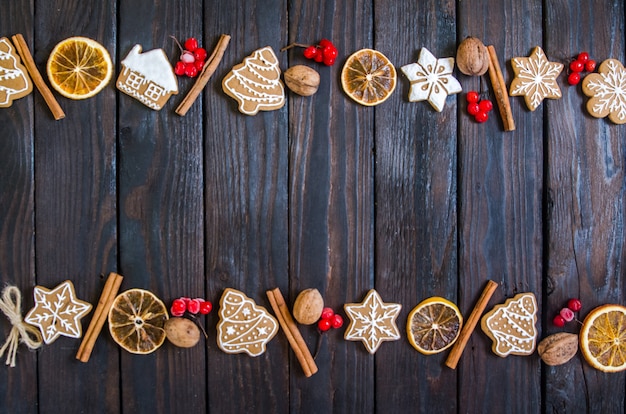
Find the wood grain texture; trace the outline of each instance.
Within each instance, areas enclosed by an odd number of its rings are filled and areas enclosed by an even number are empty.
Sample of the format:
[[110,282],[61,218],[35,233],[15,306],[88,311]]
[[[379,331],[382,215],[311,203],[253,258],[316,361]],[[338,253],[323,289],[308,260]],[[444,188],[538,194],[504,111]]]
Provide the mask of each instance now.
[[[372,110],[364,111],[341,91],[339,77],[345,58],[330,67],[309,62],[302,55],[302,48],[289,51],[289,66],[304,64],[315,68],[322,76],[318,92],[308,99],[289,93],[289,133],[290,137],[289,160],[289,226],[291,303],[301,290],[311,287],[320,290],[326,305],[343,315],[343,303],[356,301],[373,286],[373,154],[374,138]],[[357,411],[370,413],[374,408],[374,363],[360,343],[343,341],[343,329],[325,333],[316,363],[323,369],[307,380],[296,371],[291,376],[291,411],[304,413]],[[315,44],[323,38],[332,39],[341,56],[347,56],[357,50],[372,44],[372,3],[360,1],[291,1],[289,5],[289,42]],[[316,347],[318,336],[315,327],[304,327],[303,332],[311,350]]]
[[[624,154],[626,142],[624,130],[605,119],[592,118],[586,111],[587,97],[582,94],[581,88],[563,85],[563,98],[552,109],[547,124],[547,162],[549,166],[547,178],[547,218],[550,230],[548,240],[548,266],[546,278],[547,320],[565,305],[570,297],[580,297],[585,306],[578,316],[581,320],[596,306],[606,303],[624,303],[624,206],[626,193],[624,187]],[[556,58],[567,62],[581,51],[587,51],[599,64],[608,57],[624,61],[624,3],[619,1],[608,1],[592,5],[569,1],[548,2],[546,9],[546,48],[554,53]],[[626,374],[603,374],[592,368],[581,357],[564,366],[546,368],[546,411],[555,413],[578,412],[623,412]],[[577,27],[577,31],[556,30],[560,27]],[[546,335],[557,330],[549,324]]]
[[[460,309],[465,315],[472,308],[488,278],[501,284],[491,300],[492,306],[518,293],[530,291],[535,293],[541,310],[542,274],[542,253],[543,123],[545,119],[541,110],[529,112],[521,98],[511,98],[512,111],[517,129],[512,132],[503,132],[502,124],[493,111],[489,123],[479,125],[466,115],[466,102],[461,105],[462,114],[459,118],[459,181],[458,185],[459,215],[459,269]],[[497,357],[491,351],[491,341],[478,329],[471,338],[459,364],[459,412],[538,412],[541,408],[541,381],[539,358]],[[486,45],[494,44],[507,86],[512,80],[511,57],[528,55],[531,49],[542,42],[542,2],[492,1],[460,2],[457,17],[459,26],[458,41],[469,35],[480,37]],[[481,89],[479,79],[459,76],[465,91]],[[544,101],[543,108],[549,108],[552,103]],[[541,321],[537,322],[537,329],[541,333]]]
[[[34,209],[34,160],[33,119],[34,95],[31,94],[13,102],[12,107],[0,109],[0,153],[2,157],[0,172],[0,291],[7,285],[16,285],[22,292],[22,313],[24,314],[33,305],[32,290],[35,280]],[[37,376],[37,354],[21,350],[17,353],[15,369],[5,365],[6,353],[0,360],[0,387],[1,405],[9,412],[32,413],[37,411],[37,398],[32,396],[38,391]],[[33,9],[30,1],[18,1],[9,3],[0,15],[0,37],[11,39],[12,34],[21,33],[32,42],[33,38]],[[8,320],[0,312],[0,346],[3,344],[12,327]]]
[[457,148],[456,95],[448,97],[442,113],[436,112],[428,102],[408,102],[410,83],[400,69],[404,65],[417,62],[421,48],[426,47],[438,58],[454,56],[456,51],[455,6],[454,1],[432,1],[406,2],[395,4],[380,1],[375,3],[375,48],[385,54],[396,66],[398,73],[397,89],[389,100],[375,108],[376,154],[375,182],[376,219],[375,286],[385,302],[401,303],[403,308],[397,323],[402,336],[400,341],[382,345],[376,355],[376,404],[378,412],[399,412],[408,408],[416,412],[453,412],[457,410],[456,373],[443,365],[446,353],[428,357],[417,352],[406,338],[407,314],[421,301],[431,296],[441,296],[457,302],[457,203],[456,196],[457,176],[456,167]]

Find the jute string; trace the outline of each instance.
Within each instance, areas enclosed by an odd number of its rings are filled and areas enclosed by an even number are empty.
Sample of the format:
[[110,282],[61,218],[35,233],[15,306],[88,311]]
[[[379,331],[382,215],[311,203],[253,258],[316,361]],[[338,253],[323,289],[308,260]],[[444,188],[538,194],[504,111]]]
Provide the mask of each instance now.
[[0,301],[0,308],[12,324],[12,328],[6,341],[0,349],[0,357],[4,356],[4,352],[8,350],[6,364],[15,367],[17,349],[20,341],[25,344],[32,350],[39,348],[42,344],[42,337],[40,331],[35,327],[23,322],[21,311],[21,294],[19,289],[15,286],[8,286],[3,289]]

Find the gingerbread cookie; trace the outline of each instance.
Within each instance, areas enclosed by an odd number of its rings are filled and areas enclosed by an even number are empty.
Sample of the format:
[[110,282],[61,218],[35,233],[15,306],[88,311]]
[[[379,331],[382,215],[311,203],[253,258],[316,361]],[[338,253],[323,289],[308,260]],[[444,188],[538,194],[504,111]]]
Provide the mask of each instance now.
[[121,91],[133,97],[154,110],[160,110],[171,96],[178,93],[177,79],[166,55],[162,49],[154,49],[141,54],[142,48],[140,45],[135,45],[131,50],[124,60],[121,60],[122,70],[117,80],[116,86]]
[[40,328],[44,342],[49,345],[61,335],[79,339],[82,335],[82,327],[80,321],[92,308],[92,305],[76,298],[74,287],[71,281],[67,280],[51,290],[40,286],[34,287],[34,295],[35,307],[29,311],[24,320],[26,322]]
[[530,111],[534,111],[542,102],[545,98],[556,99],[561,98],[561,92],[556,79],[563,69],[563,64],[555,62],[548,61],[541,47],[537,46],[529,57],[517,57],[512,59],[511,62],[515,77],[510,86],[510,96],[524,96],[526,104]]
[[374,354],[383,341],[394,341],[400,339],[400,334],[395,321],[401,309],[401,305],[394,303],[384,303],[376,290],[372,289],[368,293],[365,298],[361,303],[348,303],[343,306],[350,320],[350,323],[344,334],[344,339],[352,341],[362,341],[370,354]]
[[537,333],[535,325],[537,318],[537,305],[534,293],[521,293],[505,301],[504,304],[497,305],[490,311],[484,315],[481,321],[481,325],[482,329],[493,341],[492,349],[495,354],[501,357],[505,357],[510,354],[519,355],[531,355],[534,351],[536,343]]
[[401,67],[402,71],[410,81],[411,85],[408,98],[410,102],[415,102],[427,100],[436,111],[442,112],[447,96],[461,92],[462,88],[460,84],[452,74],[454,69],[454,58],[450,57],[437,59],[428,49],[422,47],[417,63],[409,64]]
[[242,63],[235,66],[223,80],[222,84],[224,92],[236,100],[239,105],[239,111],[248,115],[255,115],[259,110],[268,111],[279,109],[284,106],[285,100],[284,86],[280,78],[281,74],[277,59],[271,47],[267,46],[254,52],[251,56],[246,57]]
[[27,95],[32,91],[33,85],[25,67],[21,64],[19,56],[16,52],[11,42],[5,36],[0,39],[0,107],[10,107],[13,101]]
[[251,299],[241,292],[227,287],[220,300],[220,320],[217,326],[217,344],[222,351],[229,354],[244,353],[254,357],[261,355],[266,349],[266,344],[278,333],[278,322],[266,309],[258,305]]
[[586,76],[583,81],[582,88],[584,94],[591,98],[586,104],[589,114],[597,118],[603,118],[607,116],[613,123],[620,124],[626,123],[626,70],[620,61],[613,59],[607,59],[599,66],[598,73],[592,73]]

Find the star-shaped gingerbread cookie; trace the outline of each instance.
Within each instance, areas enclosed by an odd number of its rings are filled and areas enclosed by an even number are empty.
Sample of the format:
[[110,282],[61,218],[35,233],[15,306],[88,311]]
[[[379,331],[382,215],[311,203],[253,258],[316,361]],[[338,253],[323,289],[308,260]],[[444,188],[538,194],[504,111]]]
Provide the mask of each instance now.
[[534,111],[542,102],[545,98],[556,99],[561,98],[561,92],[556,79],[563,69],[563,64],[555,62],[548,61],[542,48],[537,45],[529,57],[517,57],[512,59],[511,62],[515,77],[510,86],[510,96],[524,96],[526,104],[530,111]]
[[410,81],[411,85],[409,93],[409,101],[414,102],[426,100],[440,113],[443,109],[447,96],[461,92],[462,88],[459,82],[452,75],[454,67],[454,57],[437,59],[427,48],[422,48],[417,63],[409,64],[401,67],[402,71]]
[[372,289],[368,293],[362,303],[348,303],[343,306],[350,320],[350,324],[346,330],[344,337],[346,340],[357,341],[362,341],[370,354],[374,354],[383,341],[394,341],[400,339],[400,334],[395,321],[401,309],[401,305],[393,303],[384,303],[376,290]]
[[80,321],[92,308],[92,305],[76,298],[74,287],[71,281],[67,280],[51,290],[40,286],[34,287],[34,295],[35,307],[29,311],[24,320],[28,323],[40,328],[44,342],[49,345],[61,335],[79,339],[82,335],[82,327]]

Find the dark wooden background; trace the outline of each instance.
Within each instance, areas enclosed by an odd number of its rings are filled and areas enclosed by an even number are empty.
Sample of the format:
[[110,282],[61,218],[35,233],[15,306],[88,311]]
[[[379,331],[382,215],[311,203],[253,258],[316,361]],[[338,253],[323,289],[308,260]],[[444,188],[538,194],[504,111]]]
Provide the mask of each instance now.
[[[116,65],[137,42],[146,50],[162,47],[174,62],[178,53],[170,35],[183,39],[195,35],[209,51],[223,32],[233,36],[221,66],[192,110],[182,119],[173,111],[193,82],[180,80],[180,92],[158,113],[116,90],[113,82],[97,96],[81,102],[57,96],[67,118],[55,122],[37,92],[0,111],[0,282],[19,286],[25,296],[24,312],[31,308],[34,285],[50,287],[71,278],[81,299],[96,303],[108,272],[116,271],[126,276],[121,289],[136,287],[152,290],[167,303],[179,296],[205,297],[216,303],[225,287],[240,289],[266,307],[265,290],[279,286],[290,304],[302,288],[318,287],[328,305],[339,310],[345,302],[358,302],[374,286],[385,301],[404,305],[398,321],[403,340],[383,344],[374,357],[361,344],[342,340],[343,330],[328,334],[317,360],[319,373],[305,379],[282,332],[269,344],[267,352],[258,358],[221,353],[215,344],[216,309],[205,319],[210,338],[207,345],[185,350],[167,344],[147,357],[122,352],[105,329],[87,365],[74,360],[80,341],[64,337],[34,353],[21,346],[16,368],[0,367],[0,411],[8,413],[62,412],[363,413],[437,412],[446,413],[624,413],[626,374],[603,374],[586,364],[580,354],[565,366],[543,366],[537,356],[500,358],[491,353],[489,339],[478,330],[472,337],[456,371],[444,367],[446,353],[427,357],[412,349],[404,333],[407,314],[419,301],[436,294],[457,302],[466,318],[488,278],[501,284],[490,305],[527,290],[536,293],[541,313],[537,324],[541,338],[558,330],[549,321],[571,296],[583,299],[582,318],[594,307],[607,302],[626,304],[624,257],[626,127],[587,116],[580,87],[570,87],[559,77],[563,98],[528,112],[521,97],[511,99],[517,131],[505,133],[497,115],[481,126],[466,115],[465,94],[449,97],[441,114],[425,103],[408,103],[409,82],[399,73],[397,90],[388,101],[372,109],[356,105],[342,92],[338,76],[346,56],[366,46],[380,50],[398,67],[416,61],[421,46],[441,57],[454,56],[458,41],[471,34],[496,47],[507,85],[512,77],[510,58],[527,55],[540,44],[551,60],[566,63],[580,51],[588,51],[595,60],[625,59],[624,1],[551,0],[279,1],[140,0],[136,1],[1,0],[0,37],[23,33],[41,71],[55,43],[74,35],[90,36],[107,47]],[[315,65],[322,77],[318,93],[308,99],[289,94],[285,108],[251,117],[238,113],[235,102],[223,94],[220,81],[232,67],[257,48],[269,45],[278,53],[282,69],[306,62],[299,51],[277,52],[291,42],[314,43],[326,36],[339,48],[338,64],[329,68]],[[456,75],[465,91],[481,88],[479,79]],[[0,337],[3,342],[11,326],[0,316]],[[302,331],[312,349],[317,335],[313,328]],[[571,322],[564,330],[578,332],[578,326]]]

